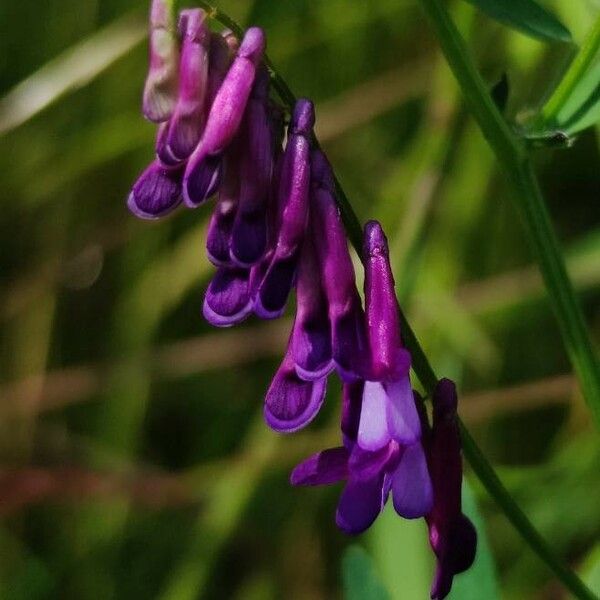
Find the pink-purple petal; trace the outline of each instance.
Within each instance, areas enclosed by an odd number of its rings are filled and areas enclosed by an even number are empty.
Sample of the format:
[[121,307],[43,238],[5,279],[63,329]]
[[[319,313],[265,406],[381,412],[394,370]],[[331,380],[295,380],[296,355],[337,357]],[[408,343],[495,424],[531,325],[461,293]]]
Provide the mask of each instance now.
[[214,277],[206,292],[203,308],[203,314],[210,323],[218,327],[228,327],[243,321],[252,311],[252,301],[250,291],[250,275],[249,270],[220,267]]
[[421,427],[419,415],[416,408],[412,389],[409,376],[405,375],[400,380],[383,384],[388,400],[386,404],[386,416],[387,426],[390,436],[400,444],[409,445],[417,441],[421,435]]
[[387,394],[383,384],[379,382],[365,381],[363,395],[360,419],[357,438],[357,443],[363,450],[376,451],[389,444],[392,438],[388,429],[387,415],[386,411],[388,402]]
[[313,455],[295,467],[291,474],[290,479],[291,484],[297,486],[305,486],[328,485],[346,479],[348,474],[348,451],[343,447],[338,447],[325,450]]
[[370,527],[382,510],[385,500],[383,493],[383,474],[367,480],[349,479],[340,497],[336,513],[336,523],[340,529],[352,536],[363,532]]
[[421,443],[416,443],[405,448],[401,458],[392,476],[392,496],[394,508],[399,515],[408,519],[423,517],[430,512],[433,502],[433,492],[425,455]]
[[130,211],[139,218],[151,220],[160,218],[173,211],[181,202],[182,197],[181,182],[182,173],[181,169],[166,169],[156,160],[148,166],[135,183],[128,198],[127,204]]

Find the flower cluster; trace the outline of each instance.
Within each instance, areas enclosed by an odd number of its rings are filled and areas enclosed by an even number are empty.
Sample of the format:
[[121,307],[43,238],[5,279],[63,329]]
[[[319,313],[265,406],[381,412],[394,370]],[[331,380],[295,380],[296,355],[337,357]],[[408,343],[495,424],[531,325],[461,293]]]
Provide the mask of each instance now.
[[134,184],[127,205],[140,218],[157,219],[182,204],[195,209],[215,194],[217,198],[207,233],[207,255],[218,269],[207,290],[203,308],[204,317],[215,326],[231,326],[253,314],[268,320],[283,315],[292,289],[296,291],[296,313],[285,356],[267,392],[263,414],[271,429],[290,433],[309,425],[323,404],[328,376],[336,371],[344,387],[341,426],[343,445],[314,455],[295,468],[290,478],[293,485],[317,485],[346,480],[335,519],[343,531],[356,535],[371,526],[390,495],[397,514],[409,519],[425,517],[438,566],[430,596],[443,599],[450,590],[453,576],[469,568],[475,556],[476,532],[461,510],[462,469],[454,384],[448,380],[439,381],[433,397],[433,423],[431,427],[421,398],[412,389],[410,378],[411,356],[402,343],[399,314],[386,237],[379,223],[372,221],[365,226],[362,261],[365,269],[364,308],[359,294],[341,216],[335,200],[335,181],[329,162],[321,150],[313,144],[314,108],[310,100],[298,99],[290,117],[284,144],[284,110],[270,98],[270,77],[263,60],[265,37],[262,29],[250,27],[240,42],[231,32],[211,33],[202,9],[182,10],[177,28],[164,0],[153,0],[150,18],[150,68],[144,93],[144,115],[158,124],[155,159]]

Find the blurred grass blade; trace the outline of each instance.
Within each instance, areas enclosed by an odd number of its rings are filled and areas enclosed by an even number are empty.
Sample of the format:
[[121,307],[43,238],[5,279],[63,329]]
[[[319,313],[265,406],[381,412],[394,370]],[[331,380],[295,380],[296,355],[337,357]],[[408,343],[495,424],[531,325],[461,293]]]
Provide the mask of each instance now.
[[600,55],[596,62],[581,79],[576,86],[564,107],[557,116],[558,126],[565,130],[568,134],[574,134],[600,121]]
[[136,14],[129,14],[72,47],[39,69],[8,92],[0,101],[0,135],[4,134],[27,121],[68,92],[84,86],[112,64],[131,50],[144,39],[146,33],[144,21]]
[[558,41],[571,43],[572,39],[569,30],[552,14],[533,0],[467,0],[492,18],[531,37],[547,41]]
[[450,595],[448,596],[449,600],[479,600],[483,597],[487,600],[500,600],[499,588],[492,553],[488,542],[483,519],[477,507],[475,498],[468,481],[464,480],[462,493],[464,513],[472,520],[478,532],[477,555],[474,563],[469,570],[455,577]]
[[378,578],[374,568],[373,562],[366,552],[359,545],[352,545],[346,551],[342,561],[342,568],[344,595],[344,600],[389,600],[389,595]]

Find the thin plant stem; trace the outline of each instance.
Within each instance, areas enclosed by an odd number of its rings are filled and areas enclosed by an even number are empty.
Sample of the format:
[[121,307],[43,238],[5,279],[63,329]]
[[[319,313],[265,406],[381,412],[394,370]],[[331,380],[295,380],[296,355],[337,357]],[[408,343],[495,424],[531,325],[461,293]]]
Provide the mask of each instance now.
[[[562,563],[512,498],[479,448],[461,422],[461,434],[463,441],[463,450],[475,473],[491,496],[523,538],[533,550],[576,597],[583,600],[595,600],[595,596],[571,570]],[[413,369],[428,394],[432,394],[438,379],[410,325],[403,314],[401,315],[404,343],[411,352],[413,363]],[[513,137],[507,124],[501,119],[486,120],[488,136],[498,135],[499,145],[507,159],[515,160],[518,165],[526,159],[525,148]],[[338,180],[336,178],[336,199],[339,205],[349,240],[360,257],[362,254],[362,230],[360,222]],[[266,62],[270,70],[273,84],[280,97],[291,109],[297,98],[275,68],[269,58],[265,58]],[[243,29],[228,16],[208,3],[197,0],[197,4],[207,10],[208,14],[238,35],[243,35]],[[485,117],[488,106],[480,106],[477,110]],[[485,92],[486,103],[494,109],[493,101]],[[424,0],[424,3],[437,4],[437,0]],[[318,141],[315,136],[314,143],[318,146]],[[467,94],[468,89],[462,88]]]
[[598,57],[600,50],[600,16],[598,16],[583,44],[578,52],[558,85],[542,109],[541,113],[542,121],[547,124],[552,124],[557,118],[560,112],[571,96],[572,92],[594,60]]
[[580,382],[581,388],[597,427],[600,428],[600,368],[588,330],[565,266],[564,259],[533,169],[526,146],[504,119],[492,99],[483,80],[470,57],[465,43],[449,14],[442,0],[420,0],[435,30],[443,52],[459,84],[466,102],[511,184],[516,207],[525,226],[525,231],[536,256],[569,357]]

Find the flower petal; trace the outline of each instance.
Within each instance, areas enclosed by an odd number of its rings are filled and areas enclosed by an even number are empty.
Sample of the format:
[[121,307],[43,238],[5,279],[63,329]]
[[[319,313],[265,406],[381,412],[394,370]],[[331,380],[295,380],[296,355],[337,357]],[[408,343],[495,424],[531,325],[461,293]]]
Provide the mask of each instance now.
[[232,268],[220,268],[209,285],[205,297],[203,308],[203,314],[210,323],[218,327],[228,327],[240,322],[246,318],[252,311],[252,303],[249,284],[250,274],[248,270]]
[[127,203],[129,210],[138,217],[144,219],[157,219],[173,211],[181,202],[181,181],[182,173],[180,169],[166,169],[156,160],[148,166],[135,183],[130,193]]
[[369,381],[365,381],[363,394],[361,411],[357,439],[357,443],[363,450],[374,451],[378,450],[389,444],[392,439],[389,432],[386,414],[388,399],[386,391],[382,383]]
[[335,483],[346,478],[347,474],[348,452],[343,446],[322,451],[310,457],[295,467],[291,474],[290,479],[291,484],[297,486],[301,485],[305,486],[326,485]]
[[326,378],[312,382],[308,382],[299,378],[295,370],[295,366],[288,352],[287,353],[266,394],[264,412],[265,420],[272,429],[279,432],[290,433],[305,427],[317,414],[323,402],[326,389]]
[[395,510],[400,516],[410,519],[422,517],[430,512],[433,502],[433,492],[425,455],[421,444],[417,443],[405,448],[399,463],[393,475],[392,484],[392,497]]
[[280,317],[285,311],[288,297],[295,280],[297,263],[297,258],[295,254],[290,257],[274,257],[271,261],[263,278],[259,285],[255,301],[255,312],[258,317],[265,319],[274,319]]
[[201,142],[188,162],[185,173],[183,183],[183,189],[184,203],[190,208],[196,208],[202,204],[216,192],[221,182],[222,170],[222,154],[209,154],[204,151]]
[[352,535],[362,533],[373,523],[381,511],[384,505],[383,486],[383,474],[371,479],[365,480],[349,479],[341,495],[336,512],[336,525],[345,532]]
[[409,376],[405,375],[401,380],[383,384],[388,398],[386,406],[386,412],[387,426],[391,437],[399,443],[405,445],[409,445],[420,439],[421,433],[421,425],[419,415],[415,403],[413,392],[410,381]]

